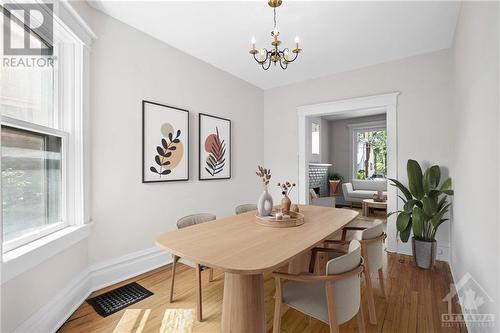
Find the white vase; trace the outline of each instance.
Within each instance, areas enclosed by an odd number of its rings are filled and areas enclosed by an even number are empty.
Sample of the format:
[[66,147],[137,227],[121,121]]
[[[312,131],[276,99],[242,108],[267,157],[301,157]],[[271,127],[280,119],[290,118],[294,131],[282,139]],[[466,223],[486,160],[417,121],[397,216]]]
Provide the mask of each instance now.
[[266,187],[263,192],[260,196],[258,200],[257,206],[258,212],[260,216],[268,216],[271,214],[273,206],[273,201],[272,196],[268,193],[268,189]]

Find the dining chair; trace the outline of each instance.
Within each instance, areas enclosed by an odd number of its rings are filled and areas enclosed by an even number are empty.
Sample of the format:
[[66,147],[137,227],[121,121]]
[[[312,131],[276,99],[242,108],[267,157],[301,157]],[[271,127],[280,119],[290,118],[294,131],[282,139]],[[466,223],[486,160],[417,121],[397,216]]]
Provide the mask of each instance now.
[[[347,226],[343,228],[341,240],[328,240],[324,241],[326,246],[335,245],[345,246],[351,243],[347,237],[349,231],[354,232],[354,239],[358,241],[361,245],[361,254],[364,260],[365,271],[364,275],[367,292],[367,297],[370,323],[376,326],[377,322],[371,277],[371,274],[378,271],[380,292],[383,298],[386,298],[383,268],[383,245],[386,235],[383,228],[383,222],[377,221],[374,226],[368,227]],[[314,262],[316,258],[311,258],[311,264],[310,271],[314,269]],[[330,258],[335,256],[335,254],[329,256]]]
[[[281,327],[281,308],[283,303],[309,316],[329,324],[331,333],[339,333],[339,326],[357,315],[358,332],[365,332],[364,320],[361,305],[361,281],[360,276],[363,270],[363,260],[361,256],[361,250],[360,243],[354,240],[349,245],[348,252],[330,260],[326,264],[326,275],[312,275],[307,273],[297,274],[292,274],[273,272],[275,278],[276,290],[273,333],[280,333]],[[314,248],[312,252],[337,252],[342,250],[331,248]],[[281,280],[287,280],[284,284]]]
[[[213,269],[199,264],[195,264],[196,271],[197,287],[197,317],[198,321],[202,322],[202,297],[201,276],[201,272],[208,269],[209,275],[209,282],[213,281]],[[201,213],[197,214],[190,215],[183,217],[177,221],[177,228],[180,229],[194,225],[203,223],[217,219],[215,215],[206,213]],[[171,304],[173,301],[174,284],[176,267],[178,260],[179,262],[180,257],[173,254],[172,273],[170,292],[169,301]]]
[[241,204],[243,205],[239,205],[235,208],[235,212],[237,215],[245,213],[249,211],[257,210],[257,205],[255,204]]

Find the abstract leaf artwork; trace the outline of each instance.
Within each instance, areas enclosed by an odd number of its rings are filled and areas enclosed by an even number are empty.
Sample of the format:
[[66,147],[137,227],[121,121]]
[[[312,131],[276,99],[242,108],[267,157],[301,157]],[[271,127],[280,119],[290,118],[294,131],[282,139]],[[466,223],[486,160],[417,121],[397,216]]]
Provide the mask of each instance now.
[[212,176],[216,175],[222,171],[223,171],[225,164],[225,144],[224,140],[221,140],[218,129],[219,128],[215,127],[216,133],[208,135],[205,140],[204,148],[208,155],[206,159],[206,163],[205,170]]
[[159,175],[167,175],[171,173],[171,170],[177,166],[181,160],[183,151],[183,147],[182,143],[179,138],[182,130],[177,130],[175,138],[173,137],[172,126],[168,123],[166,123],[161,126],[162,134],[168,139],[162,138],[161,141],[161,146],[157,146],[156,149],[157,155],[155,155],[155,162],[158,166],[151,166],[150,171]]
[[143,182],[159,182],[181,180],[186,180],[189,178],[188,165],[188,138],[189,122],[188,111],[152,102],[143,101]]
[[200,133],[199,142],[199,159],[200,168],[199,170],[199,180],[222,179],[229,179],[231,175],[230,144],[231,138],[231,124],[230,120],[214,116],[203,114],[199,114],[199,129]]

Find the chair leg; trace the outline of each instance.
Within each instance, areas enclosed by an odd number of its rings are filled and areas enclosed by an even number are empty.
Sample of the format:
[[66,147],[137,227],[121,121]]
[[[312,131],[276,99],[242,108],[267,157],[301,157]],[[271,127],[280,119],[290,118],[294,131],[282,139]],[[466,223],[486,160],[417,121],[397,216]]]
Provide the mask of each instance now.
[[358,332],[363,333],[365,333],[365,326],[363,313],[361,304],[357,314],[357,318]]
[[369,265],[367,249],[365,244],[363,244],[361,249],[362,253],[362,257],[364,258],[364,269],[363,273],[365,278],[366,293],[368,302],[369,320],[371,324],[376,325],[377,323],[376,313],[374,300],[372,284],[370,272],[370,265]]
[[213,268],[209,268],[209,282],[212,282],[213,280]]
[[197,297],[197,320],[202,323],[202,294],[201,275],[201,265],[197,264],[196,270],[197,288],[196,299]]
[[339,327],[337,323],[336,315],[335,314],[336,310],[333,281],[327,281],[325,284],[326,293],[327,299],[328,315],[329,319],[330,333],[339,333]]
[[381,267],[378,271],[379,278],[379,282],[381,294],[383,298],[386,298],[385,286],[383,270]]
[[364,272],[366,289],[366,293],[368,302],[369,318],[371,324],[376,325],[377,323],[376,313],[375,308],[371,278],[368,267],[366,267],[366,271]]
[[273,333],[280,333],[281,329],[281,318],[282,296],[282,286],[281,279],[279,278],[275,278],[275,286],[276,290],[275,299],[275,306],[273,322]]
[[175,273],[177,261],[179,260],[179,257],[175,255],[172,255],[173,259],[172,265],[171,282],[170,290],[169,301],[171,304],[173,301],[174,283],[175,277]]

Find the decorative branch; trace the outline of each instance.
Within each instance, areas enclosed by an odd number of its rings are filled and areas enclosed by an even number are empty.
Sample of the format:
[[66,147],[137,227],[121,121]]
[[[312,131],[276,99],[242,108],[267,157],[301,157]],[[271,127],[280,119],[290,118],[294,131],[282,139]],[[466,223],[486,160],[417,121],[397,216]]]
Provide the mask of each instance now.
[[160,177],[163,175],[167,175],[171,173],[171,169],[167,167],[172,163],[168,159],[172,156],[172,152],[178,148],[174,144],[179,143],[180,141],[179,137],[181,134],[181,130],[178,130],[174,139],[173,134],[169,132],[168,138],[169,142],[164,138],[161,139],[161,146],[157,146],[156,149],[158,154],[155,157],[155,161],[159,168],[159,169],[153,166],[150,167],[150,171],[160,175]]
[[219,133],[218,131],[218,127],[216,127],[216,132],[215,139],[210,149],[206,163],[207,165],[204,169],[212,176],[214,176],[222,171],[225,165],[225,158],[226,146],[225,141],[220,139]]

